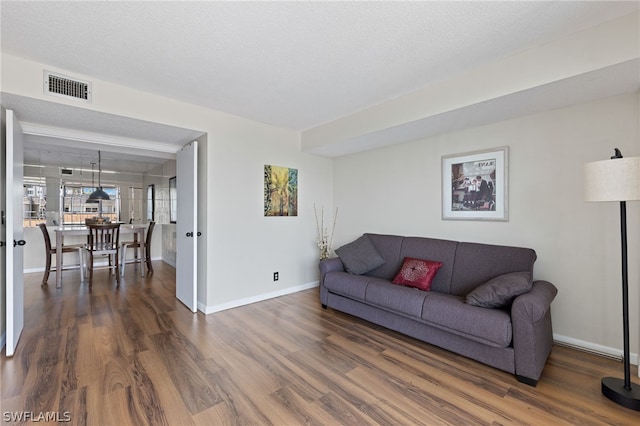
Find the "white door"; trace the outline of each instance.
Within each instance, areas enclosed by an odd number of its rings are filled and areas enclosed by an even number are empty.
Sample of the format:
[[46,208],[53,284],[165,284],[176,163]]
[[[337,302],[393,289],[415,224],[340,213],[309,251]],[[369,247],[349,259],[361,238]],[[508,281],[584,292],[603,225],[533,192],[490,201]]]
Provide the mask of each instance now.
[[2,336],[0,339],[0,348],[5,346],[6,336],[6,277],[5,273],[6,267],[6,225],[5,221],[6,213],[6,163],[5,159],[6,143],[6,113],[4,108],[0,106],[1,112],[1,120],[0,137],[1,141],[0,148],[0,290],[0,332]]
[[176,235],[176,297],[193,312],[197,312],[197,238],[198,234],[197,217],[197,142],[195,141],[184,146],[177,154],[177,176],[176,180],[177,196]]
[[4,277],[6,290],[6,355],[11,357],[14,353],[23,328],[24,318],[23,241],[23,139],[22,130],[12,110],[3,110],[2,122],[5,150],[5,158],[4,177],[6,175],[4,204],[2,209],[6,212],[5,227],[5,238],[1,239],[7,243],[4,248],[6,261]]

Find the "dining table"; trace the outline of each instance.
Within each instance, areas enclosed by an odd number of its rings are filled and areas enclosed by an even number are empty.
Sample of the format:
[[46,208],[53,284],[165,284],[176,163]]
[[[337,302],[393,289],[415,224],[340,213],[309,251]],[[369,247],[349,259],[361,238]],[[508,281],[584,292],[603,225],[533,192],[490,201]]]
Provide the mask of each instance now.
[[[56,241],[56,253],[62,253],[62,248],[64,244],[64,238],[68,236],[89,236],[89,227],[85,225],[61,225],[63,226],[51,227],[55,229]],[[147,228],[147,224],[121,224],[120,229],[120,234],[132,234],[135,242],[140,242],[140,246],[136,250],[136,257],[140,256],[144,256],[145,234]],[[62,271],[62,256],[56,255],[56,271]],[[56,272],[56,288],[61,288],[62,282],[62,273]],[[141,276],[145,275],[144,262],[140,263]]]

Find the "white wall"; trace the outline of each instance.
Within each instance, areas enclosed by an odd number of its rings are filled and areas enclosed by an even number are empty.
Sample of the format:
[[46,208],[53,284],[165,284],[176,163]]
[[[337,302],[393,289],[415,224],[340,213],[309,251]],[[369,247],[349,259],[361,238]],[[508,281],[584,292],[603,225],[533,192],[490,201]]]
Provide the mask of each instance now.
[[[199,170],[199,226],[202,236],[199,241],[198,304],[201,310],[209,312],[315,285],[317,280],[317,249],[315,245],[315,220],[313,214],[313,202],[332,208],[331,160],[301,153],[299,133],[121,86],[55,67],[22,59],[2,53],[1,84],[3,92],[179,127],[198,130],[207,134],[200,141]],[[263,168],[266,163],[299,168],[299,216],[292,218],[264,218],[263,213]],[[93,82],[93,104],[86,105],[43,95],[41,85],[42,73],[44,68]],[[271,274],[277,270],[281,280],[274,284]]]
[[[583,201],[582,168],[584,163],[609,158],[617,146],[625,156],[640,156],[637,93],[529,116],[336,159],[334,165],[334,200],[341,213],[337,228],[337,247],[366,232],[424,236],[448,239],[530,247],[536,250],[538,257],[535,267],[535,278],[552,281],[560,290],[552,306],[554,332],[558,338],[608,351],[622,348],[619,212],[617,203],[588,204]],[[509,222],[446,221],[441,219],[441,156],[497,147],[506,145],[510,147],[509,170]],[[628,204],[632,352],[638,348],[640,297],[640,263],[636,261],[640,255],[640,202]]]
[[[213,220],[220,224],[213,238],[217,243],[211,257],[219,283],[214,289],[216,293],[209,295],[208,302],[217,309],[232,306],[238,298],[249,302],[266,291],[276,294],[287,288],[315,283],[318,279],[318,250],[315,244],[315,220],[313,210],[313,203],[331,208],[332,165],[329,159],[301,153],[298,135],[292,138],[293,132],[283,130],[272,134],[248,135],[239,139],[219,139],[214,145],[213,164],[214,176],[212,181],[217,183],[213,202],[215,206]],[[297,217],[263,217],[264,166],[268,164],[298,169],[298,197],[299,212]],[[273,282],[273,272],[279,272],[279,282]]]

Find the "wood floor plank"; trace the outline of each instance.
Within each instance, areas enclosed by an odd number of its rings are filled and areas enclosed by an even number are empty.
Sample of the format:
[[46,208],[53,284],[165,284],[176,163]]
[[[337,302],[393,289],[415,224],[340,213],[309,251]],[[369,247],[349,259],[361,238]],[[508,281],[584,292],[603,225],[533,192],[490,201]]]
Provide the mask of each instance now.
[[306,376],[310,376],[315,380],[323,384],[330,390],[323,397],[331,392],[349,401],[356,406],[363,406],[376,401],[376,395],[371,392],[372,387],[368,389],[348,375],[338,370],[330,368],[326,368],[319,360],[323,356],[307,349],[298,352],[288,355],[287,358],[306,372]]
[[[266,353],[270,353],[274,356],[268,358],[263,356],[258,358],[258,363],[256,367],[260,368],[263,364],[269,364],[269,372],[277,379],[274,385],[280,389],[284,387],[295,393],[304,400],[308,402],[312,402],[317,400],[328,392],[329,389],[325,383],[319,381],[314,377],[306,374],[306,370],[292,363],[276,349],[275,351],[272,342],[267,339],[260,339],[252,333],[250,337],[258,350]],[[275,346],[281,348],[280,344]]]
[[43,337],[42,349],[38,352],[39,356],[36,362],[37,373],[35,381],[31,382],[26,392],[26,399],[25,404],[28,408],[27,411],[37,412],[55,411],[58,406],[60,387],[62,380],[62,366],[60,353],[63,348],[59,344],[62,339],[62,335],[57,333],[50,333]]
[[195,418],[184,404],[178,402],[182,400],[180,394],[181,390],[175,386],[170,377],[169,373],[160,356],[152,350],[137,354],[137,355],[150,380],[154,387],[159,404],[169,425],[183,425],[187,426],[193,423]]
[[222,404],[218,404],[223,411],[223,417],[226,419],[224,424],[271,425],[273,424],[269,418],[245,392],[249,388],[234,380],[232,376],[225,371],[218,371],[210,377],[212,385],[216,392],[222,398]]
[[333,422],[333,418],[315,404],[300,396],[299,392],[293,391],[285,386],[277,390],[269,395],[276,412],[283,418],[283,423],[276,424],[294,424],[317,425],[330,424]]
[[[488,404],[487,400],[492,401],[504,398],[508,393],[511,386],[516,384],[505,384],[506,373],[501,373],[502,377],[497,379],[488,377],[479,380],[475,373],[479,370],[484,371],[478,363],[470,368],[453,368],[449,366],[436,356],[427,359],[415,357],[398,351],[393,347],[381,353],[384,363],[388,363],[387,371],[391,370],[408,380],[413,378],[427,381],[447,388],[458,395],[478,406],[484,406]],[[484,392],[476,392],[481,388]]]
[[378,375],[374,375],[362,368],[357,368],[348,375],[350,379],[360,384],[364,389],[376,389],[377,400],[366,406],[377,406],[383,409],[390,407],[389,415],[395,412],[403,413],[403,417],[413,417],[419,419],[427,425],[437,424],[448,425],[452,425],[461,424],[458,422],[453,422],[442,414],[439,410],[432,410],[428,403],[424,401],[420,401],[420,395],[415,396],[415,389],[404,389],[399,393],[394,382]]
[[355,426],[362,425],[372,425],[373,423],[364,413],[360,411],[360,407],[356,406],[332,392],[329,392],[320,399],[322,409],[323,409],[335,419],[336,424],[345,425],[351,425]]
[[[357,372],[367,371],[363,374],[379,375],[378,371],[384,371],[384,379],[389,383],[390,379],[404,381],[426,389],[433,387],[441,397],[446,399],[446,404],[461,405],[472,403],[476,408],[472,415],[482,417],[484,422],[495,416],[495,412],[488,402],[477,398],[475,393],[466,392],[470,387],[467,380],[455,380],[449,375],[437,368],[433,368],[426,363],[396,352],[392,348],[380,353],[369,350],[352,350],[354,356],[359,365]],[[336,341],[337,347],[351,347],[345,346],[346,342],[339,337],[334,335],[331,339]],[[356,373],[349,372],[348,376],[352,376]],[[508,416],[504,416],[505,421],[510,418]],[[491,395],[491,393],[483,393],[483,395]],[[502,395],[507,394],[505,389]]]
[[134,377],[134,386],[130,387],[129,406],[129,412],[136,412],[151,425],[156,425],[163,426],[169,424],[165,415],[164,409],[159,398],[156,388],[147,371],[140,359],[137,352],[129,357],[129,367]]
[[76,361],[75,365],[77,382],[77,387],[79,388],[98,383],[102,380],[103,370],[102,366],[106,363],[107,356],[98,350],[98,341],[99,337],[90,322],[86,322],[82,324],[78,324],[78,332],[79,346],[76,355]]
[[63,370],[63,376],[61,386],[61,392],[65,393],[73,391],[77,389],[77,375],[76,371],[78,354],[79,334],[78,323],[74,323],[66,328],[66,336],[64,349]]
[[109,326],[103,326],[93,329],[93,333],[95,338],[95,350],[99,354],[97,358],[101,361],[99,372],[100,376],[98,380],[102,393],[107,394],[125,389],[133,384],[132,379],[132,375],[128,367],[127,352],[123,349],[122,344],[123,339],[120,331],[114,323]]
[[98,327],[109,326],[113,324],[113,313],[111,304],[107,295],[98,293],[94,295],[89,296],[91,315],[93,327],[98,328]]
[[119,321],[118,326],[122,327],[128,343],[134,353],[140,352],[148,350],[147,336],[132,311],[129,304],[126,304],[119,309],[118,316]]
[[58,408],[58,412],[62,418],[69,419],[69,424],[79,426],[87,425],[87,418],[86,395],[87,387],[76,389],[65,393],[61,393],[60,400]]
[[199,365],[185,350],[182,339],[176,333],[170,332],[164,332],[150,336],[156,351],[160,354],[164,364],[168,367],[169,374],[175,386],[181,389],[181,399],[193,415],[203,410],[211,407],[217,404],[221,401],[220,397],[213,389],[204,377],[207,373],[200,370],[201,364]]
[[104,399],[100,417],[92,421],[91,424],[97,421],[101,424],[129,426],[144,425],[148,425],[140,414],[131,409],[130,403],[131,397],[131,386],[127,386],[112,390],[109,394],[109,398]]
[[386,401],[380,400],[375,403],[363,408],[368,417],[370,417],[376,424],[383,425],[402,425],[429,426],[435,424],[445,424],[441,421],[431,421],[420,416],[420,414],[414,407],[404,411],[398,407],[389,405]]
[[237,425],[241,424],[238,419],[231,410],[229,410],[225,403],[221,402],[193,416],[193,421],[195,425],[200,426],[223,425]]
[[[175,270],[161,262],[154,262],[154,275],[142,278],[134,268],[128,268],[119,290],[107,272],[98,270],[92,290],[79,281],[79,271],[64,271],[63,289],[40,285],[42,274],[25,274],[25,327],[14,358],[0,357],[1,401],[3,412],[20,413],[25,411],[69,413],[71,425],[331,425],[623,425],[638,425],[639,414],[609,401],[600,393],[600,379],[605,376],[622,376],[621,362],[555,345],[537,388],[519,383],[512,375],[334,310],[321,308],[316,288],[213,314],[193,314],[175,298]],[[632,369],[634,385],[640,386],[635,365]]]

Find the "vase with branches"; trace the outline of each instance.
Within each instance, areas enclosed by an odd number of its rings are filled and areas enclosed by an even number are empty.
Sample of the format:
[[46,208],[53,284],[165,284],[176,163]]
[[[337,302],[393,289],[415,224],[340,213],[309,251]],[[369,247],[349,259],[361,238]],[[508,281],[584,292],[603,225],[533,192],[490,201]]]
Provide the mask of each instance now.
[[317,230],[317,244],[320,250],[320,260],[327,259],[330,255],[333,237],[337,218],[338,209],[336,208],[330,233],[328,228],[324,224],[324,209],[323,205],[319,210],[314,203],[314,208]]

